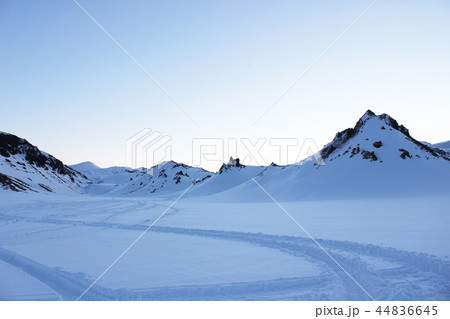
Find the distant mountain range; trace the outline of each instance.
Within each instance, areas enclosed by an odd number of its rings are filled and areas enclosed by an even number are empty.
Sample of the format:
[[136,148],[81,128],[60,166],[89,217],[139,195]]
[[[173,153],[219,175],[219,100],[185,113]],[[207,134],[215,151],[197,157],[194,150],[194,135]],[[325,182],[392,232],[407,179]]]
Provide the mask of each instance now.
[[377,115],[368,110],[354,126],[336,134],[335,138],[318,153],[296,164],[283,166],[271,165],[267,167],[249,166],[242,165],[234,161],[223,165],[217,173],[171,161],[161,163],[149,169],[133,169],[125,167],[100,168],[91,162],[84,162],[70,167],[21,138],[11,134],[0,132],[0,187],[6,191],[52,193],[122,196],[172,196],[180,193],[192,185],[187,197],[201,196],[216,200],[261,200],[266,197],[261,187],[282,200],[293,200],[313,198],[356,198],[400,195],[408,196],[416,194],[424,195],[450,192],[450,141],[432,145],[413,138],[407,129],[387,114]]
[[85,193],[93,195],[100,195],[104,194],[113,195],[129,195],[142,196],[154,194],[167,194],[181,192],[185,190],[190,184],[201,182],[211,177],[214,173],[206,171],[201,168],[192,167],[184,164],[168,161],[155,166],[149,169],[133,169],[125,167],[120,167],[100,168],[90,162],[86,162],[71,166],[72,168],[82,173],[90,179],[91,183],[84,190]]

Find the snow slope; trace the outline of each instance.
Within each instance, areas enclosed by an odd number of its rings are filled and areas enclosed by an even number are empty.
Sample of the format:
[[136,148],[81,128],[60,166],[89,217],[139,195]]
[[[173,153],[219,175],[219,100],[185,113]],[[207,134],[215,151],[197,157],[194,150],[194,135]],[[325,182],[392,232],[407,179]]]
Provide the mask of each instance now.
[[215,174],[209,178],[198,183],[190,190],[188,196],[202,196],[214,194],[219,193],[237,186],[248,181],[253,177],[260,173],[265,167],[255,166],[233,165],[235,164],[223,164],[219,171]]
[[437,143],[432,145],[433,147],[438,148],[450,153],[450,141],[444,141],[446,142]]
[[75,170],[63,164],[61,161],[46,153],[41,151],[36,147],[25,140],[11,134],[0,132],[0,187],[3,189],[24,192],[49,192],[68,193],[79,192],[88,182],[87,177]]

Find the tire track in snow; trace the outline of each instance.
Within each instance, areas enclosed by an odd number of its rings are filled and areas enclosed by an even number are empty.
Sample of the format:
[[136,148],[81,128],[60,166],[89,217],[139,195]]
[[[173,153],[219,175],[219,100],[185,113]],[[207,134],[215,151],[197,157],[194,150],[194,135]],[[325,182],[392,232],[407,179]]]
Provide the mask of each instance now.
[[[0,259],[22,270],[51,288],[59,294],[63,300],[75,300],[79,295],[91,281],[82,273],[73,273],[65,271],[57,267],[53,268],[43,265],[7,249],[0,247]],[[99,286],[91,288],[93,290],[88,297],[92,300],[112,300],[113,291]]]
[[[434,299],[448,299],[450,295],[450,267],[449,263],[429,255],[418,253],[413,253],[380,246],[342,241],[318,239],[318,241],[338,259],[340,263],[354,275],[356,279],[371,291],[378,300],[404,300],[423,299],[429,289],[428,295]],[[330,261],[308,238],[254,233],[170,227],[154,226],[150,232],[170,233],[244,242],[255,245],[274,249],[297,256],[307,256],[327,267],[334,285],[342,286],[344,294],[341,299],[352,300],[366,300],[366,297],[335,264]],[[125,224],[60,220],[48,218],[21,218],[21,221],[56,224],[68,224],[75,227],[89,227],[108,228],[139,231],[146,229],[146,225],[134,224]],[[404,266],[389,271],[383,270],[374,271],[359,257],[368,256],[377,258],[381,260],[399,263]],[[187,287],[177,287],[192,297]],[[0,215],[0,219],[8,219],[7,215]],[[154,296],[155,290],[147,290],[154,291],[147,297]],[[194,286],[194,290],[199,288]],[[226,289],[225,285],[222,289]]]
[[[85,295],[84,300],[257,300],[267,299],[272,294],[284,294],[288,299],[303,293],[303,296],[316,296],[308,291],[314,288],[324,292],[332,281],[324,277],[314,276],[313,277],[285,278],[263,281],[220,284],[154,288],[144,289],[108,289],[96,284]],[[65,271],[57,267],[52,268],[41,264],[0,246],[0,259],[22,270],[51,288],[59,294],[62,300],[75,300],[91,282],[85,274]]]
[[303,296],[301,300],[311,300],[328,297],[325,292],[333,283],[331,279],[324,276],[313,276],[311,277],[289,278],[251,282],[228,283],[224,284],[196,285],[142,289],[133,290],[144,300],[209,300],[277,300],[299,300],[299,296]]

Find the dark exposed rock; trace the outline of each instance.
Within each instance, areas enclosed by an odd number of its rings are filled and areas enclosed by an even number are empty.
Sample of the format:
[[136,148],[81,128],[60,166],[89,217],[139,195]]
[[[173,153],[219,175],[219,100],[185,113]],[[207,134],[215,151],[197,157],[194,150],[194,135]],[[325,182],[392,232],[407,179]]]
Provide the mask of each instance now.
[[373,144],[373,145],[375,148],[379,148],[383,145],[381,141],[375,141]]
[[212,175],[208,175],[202,178],[203,179],[198,179],[193,182],[193,184],[196,184],[202,182],[207,179],[210,178],[211,178]]
[[188,177],[190,176],[186,173],[185,173],[181,170],[176,173],[175,172],[175,177],[172,179],[176,181],[175,183],[177,184],[181,182],[181,176],[185,176]]
[[20,180],[13,178],[10,177],[1,173],[0,174],[0,184],[2,188],[7,189],[9,189],[18,192],[30,190],[33,191],[30,186],[26,183]]
[[329,155],[331,155],[336,149],[337,148],[333,145],[330,145],[328,146],[323,149],[322,148],[321,155],[322,159],[325,159],[329,157]]
[[372,117],[377,116],[370,110],[369,110],[359,119],[354,128],[349,128],[343,131],[337,133],[333,141],[321,150],[321,155],[322,159],[326,159],[338,148],[344,144],[353,137],[359,132],[366,121]]
[[188,177],[190,176],[186,173],[185,173],[181,170],[179,171],[174,175],[179,176],[184,176]]
[[396,130],[400,131],[401,132],[405,135],[409,137],[410,137],[409,130],[405,127],[403,125],[399,125],[397,121],[387,114],[384,113],[380,115],[379,118],[384,120],[387,124]]
[[165,175],[166,178],[167,176],[165,173],[165,169],[164,169],[162,170],[161,170],[158,176],[159,177],[161,177]]
[[359,153],[360,152],[360,148],[358,147],[354,148],[353,148],[351,153],[350,158]]
[[238,158],[234,159],[233,157],[230,157],[230,159],[227,165],[230,166],[241,167],[244,166],[240,164],[240,159]]
[[49,192],[53,192],[53,191],[49,186],[39,183],[38,185],[45,190]]
[[373,151],[369,152],[370,151],[363,150],[361,153],[363,157],[363,159],[370,159],[372,161],[377,161],[378,159],[374,152]]
[[230,160],[228,164],[223,163],[221,167],[219,170],[219,174],[221,174],[226,171],[230,169],[232,167],[236,167],[241,168],[246,166],[241,164],[239,158],[233,159],[233,157],[230,157]]
[[174,161],[169,161],[173,163],[174,163],[173,168],[180,167],[184,168],[188,168],[190,166],[185,165],[187,164],[172,162]]
[[411,158],[412,158],[412,157],[408,151],[404,149],[399,149],[399,151],[403,153],[400,154],[400,156],[402,159],[406,159],[406,157]]

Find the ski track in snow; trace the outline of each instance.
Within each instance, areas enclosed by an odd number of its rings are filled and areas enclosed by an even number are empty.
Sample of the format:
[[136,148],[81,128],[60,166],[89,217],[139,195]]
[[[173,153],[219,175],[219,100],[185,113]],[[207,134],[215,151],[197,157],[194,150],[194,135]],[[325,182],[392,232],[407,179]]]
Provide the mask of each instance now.
[[[109,289],[97,284],[92,287],[82,299],[87,300],[276,300],[326,300],[339,298],[343,300],[369,300],[368,296],[317,246],[309,238],[253,233],[159,226],[155,226],[149,231],[202,237],[242,242],[277,250],[295,256],[303,256],[320,265],[324,273],[319,276],[295,278],[282,278],[273,280],[207,285],[186,286],[139,289]],[[409,252],[380,246],[343,241],[316,239],[376,300],[448,300],[450,296],[450,263],[426,254]],[[0,247],[0,259],[24,271],[55,290],[63,300],[75,300],[90,284],[94,279],[83,273],[69,272],[57,267],[53,268],[41,264],[7,249]],[[108,217],[99,222],[82,221],[52,218],[55,216],[37,218],[0,214],[0,220],[14,223],[19,222],[53,224],[63,227],[83,227],[108,228],[143,232],[148,226],[143,224],[107,223]],[[391,266],[378,268],[372,265],[377,262],[387,264]]]

